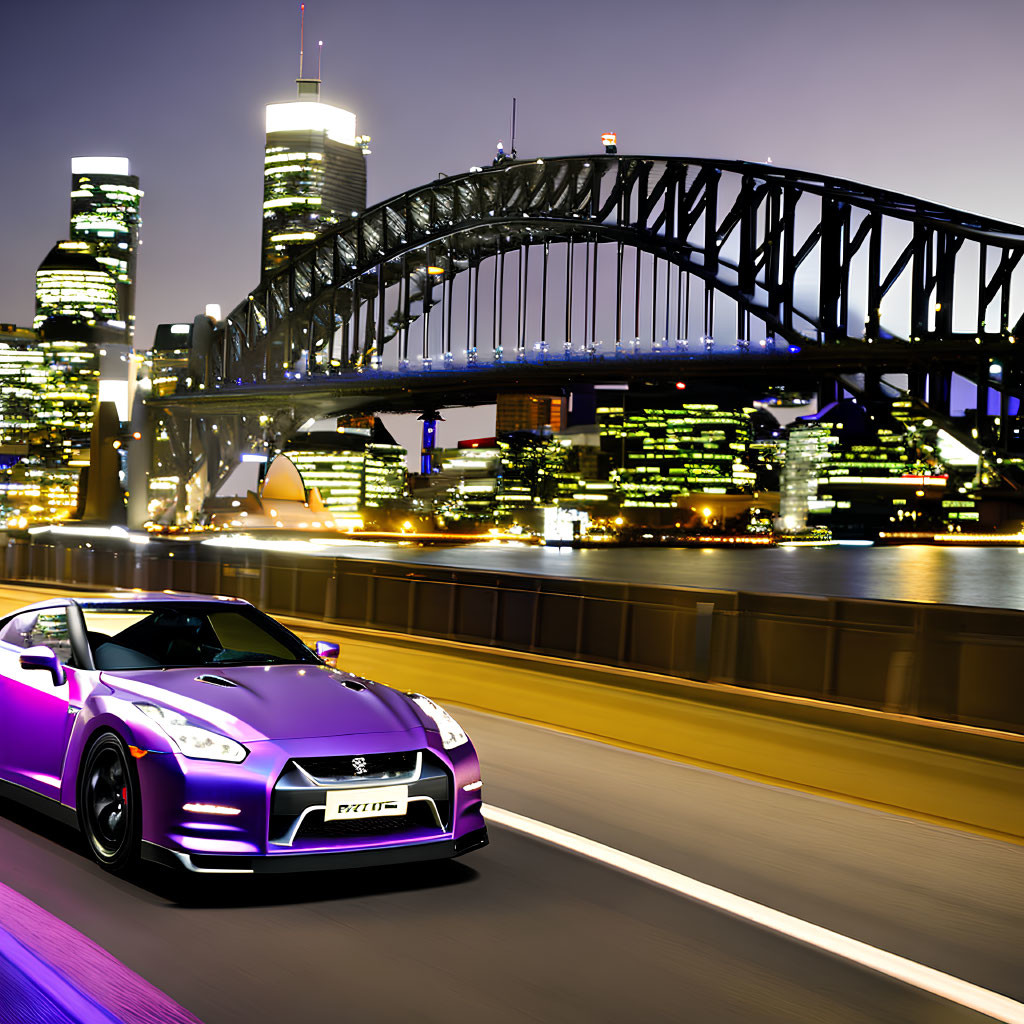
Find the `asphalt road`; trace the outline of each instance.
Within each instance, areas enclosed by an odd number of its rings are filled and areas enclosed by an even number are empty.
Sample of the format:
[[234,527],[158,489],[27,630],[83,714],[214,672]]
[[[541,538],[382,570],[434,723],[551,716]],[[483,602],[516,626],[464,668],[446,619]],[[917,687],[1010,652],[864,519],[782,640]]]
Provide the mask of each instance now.
[[[490,847],[452,863],[279,878],[193,878],[150,868],[132,882],[112,877],[88,861],[78,834],[0,800],[0,880],[84,934],[208,1024],[279,1022],[493,1021],[910,1022],[933,1024],[989,1018],[584,858],[492,825]],[[1024,847],[647,755],[482,713],[457,711],[481,752],[487,802],[549,823],[1024,1002]]]
[[[88,861],[76,835],[5,802],[0,808],[1,880],[82,932],[209,1024],[274,1021],[706,1021],[951,1022],[984,1017],[538,841],[492,827],[492,846],[453,864],[287,878],[182,880],[153,868],[132,883],[107,875]],[[465,710],[460,715],[483,753],[486,800],[571,830],[1015,998],[1024,999],[1019,943],[1024,933],[1024,848],[672,762]]]

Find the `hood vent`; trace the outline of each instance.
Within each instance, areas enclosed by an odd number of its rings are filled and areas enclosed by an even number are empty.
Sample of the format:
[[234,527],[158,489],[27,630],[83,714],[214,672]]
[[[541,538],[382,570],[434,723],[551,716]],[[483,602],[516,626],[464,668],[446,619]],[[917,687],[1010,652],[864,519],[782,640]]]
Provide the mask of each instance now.
[[366,686],[361,682],[355,679],[347,679],[342,682],[349,689],[357,692],[365,690]]
[[234,687],[238,685],[231,680],[215,674],[203,674],[196,677],[197,681],[225,687]]

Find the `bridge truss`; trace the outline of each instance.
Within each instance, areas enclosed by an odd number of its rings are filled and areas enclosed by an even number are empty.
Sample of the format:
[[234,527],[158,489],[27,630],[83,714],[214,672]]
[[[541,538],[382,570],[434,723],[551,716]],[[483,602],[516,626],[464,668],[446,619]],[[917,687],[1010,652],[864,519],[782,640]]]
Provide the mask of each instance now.
[[[1017,340],[1024,332],[1024,292],[1018,287],[1024,229],[849,181],[757,164],[685,158],[602,155],[513,162],[438,180],[386,201],[332,230],[233,309],[207,351],[193,391],[163,403],[191,416],[206,439],[217,420],[234,413],[234,426],[216,438],[217,477],[259,430],[285,436],[307,418],[354,407],[422,409],[487,397],[496,390],[600,379],[715,373],[781,379],[802,374],[837,390],[839,374],[906,373],[909,392],[941,415],[949,414],[952,373],[958,372],[977,386],[976,417],[987,442],[1004,448],[1015,422],[1009,401],[1022,395]],[[989,416],[989,388],[997,390],[999,413]]]

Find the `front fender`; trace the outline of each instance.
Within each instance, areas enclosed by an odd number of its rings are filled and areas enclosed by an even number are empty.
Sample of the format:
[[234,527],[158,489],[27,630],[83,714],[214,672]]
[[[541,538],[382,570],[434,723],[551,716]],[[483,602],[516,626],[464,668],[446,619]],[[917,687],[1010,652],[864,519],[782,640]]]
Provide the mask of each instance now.
[[62,804],[77,809],[77,779],[84,754],[94,736],[101,731],[106,730],[115,732],[126,745],[133,746],[149,751],[167,753],[173,752],[169,738],[157,727],[155,723],[136,708],[132,702],[109,695],[91,696],[77,714],[70,737],[62,775],[60,800]]

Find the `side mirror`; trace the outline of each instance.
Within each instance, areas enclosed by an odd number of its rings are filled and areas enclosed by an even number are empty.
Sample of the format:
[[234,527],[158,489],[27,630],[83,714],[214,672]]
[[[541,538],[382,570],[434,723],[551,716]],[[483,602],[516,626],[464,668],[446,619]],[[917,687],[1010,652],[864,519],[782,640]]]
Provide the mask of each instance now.
[[45,646],[36,646],[26,650],[20,655],[19,662],[22,669],[46,671],[50,673],[54,686],[61,686],[65,680],[65,676],[63,668],[56,653],[51,649]]
[[336,667],[340,651],[340,646],[338,643],[323,641],[317,641],[315,645],[315,653],[326,663],[332,667]]

